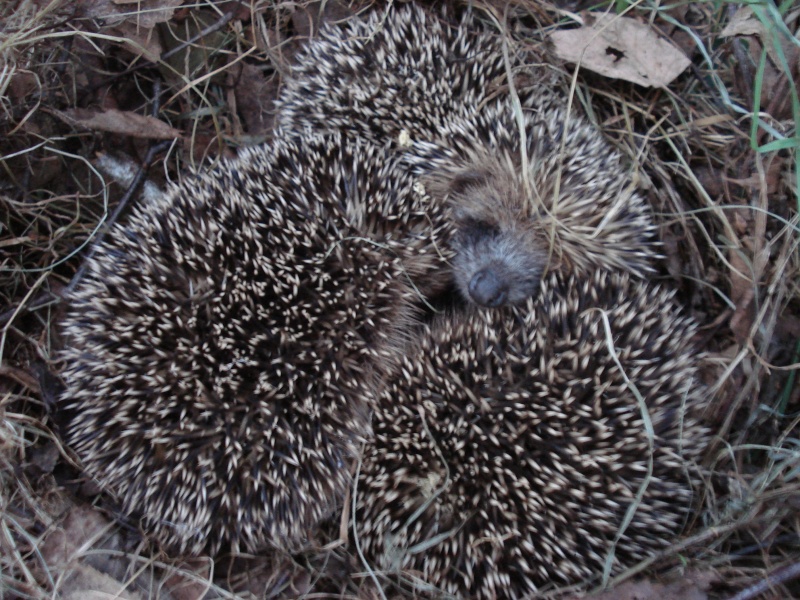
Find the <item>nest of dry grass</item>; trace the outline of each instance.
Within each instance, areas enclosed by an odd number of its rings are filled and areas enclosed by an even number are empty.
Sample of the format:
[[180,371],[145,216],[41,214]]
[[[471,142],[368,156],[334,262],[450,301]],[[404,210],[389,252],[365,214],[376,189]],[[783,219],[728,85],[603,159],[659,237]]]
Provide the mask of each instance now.
[[[58,346],[59,300],[107,222],[123,217],[141,190],[179,180],[184,168],[235,154],[238,147],[268,140],[280,75],[299,47],[322,24],[357,12],[365,3],[184,2],[176,0],[111,1],[17,0],[0,5],[0,341],[0,590],[18,598],[85,597],[88,589],[133,598],[374,596],[378,593],[344,546],[333,544],[303,556],[236,557],[227,560],[174,562],[116,523],[110,505],[83,478],[52,430],[45,406],[54,395],[50,373],[59,371],[52,358]],[[790,3],[757,6],[746,16],[730,4],[695,3],[666,7],[650,2],[594,7],[622,11],[656,27],[693,60],[689,69],[666,89],[649,89],[579,71],[574,98],[637,166],[658,220],[666,254],[659,275],[702,325],[705,376],[712,392],[708,417],[718,436],[707,460],[710,478],[690,534],[665,552],[608,583],[619,586],[611,597],[781,598],[800,595],[800,434],[800,262],[799,43],[800,11]],[[504,13],[518,43],[538,43],[545,32],[571,24],[582,5],[518,0],[508,5],[486,0],[475,4]]]

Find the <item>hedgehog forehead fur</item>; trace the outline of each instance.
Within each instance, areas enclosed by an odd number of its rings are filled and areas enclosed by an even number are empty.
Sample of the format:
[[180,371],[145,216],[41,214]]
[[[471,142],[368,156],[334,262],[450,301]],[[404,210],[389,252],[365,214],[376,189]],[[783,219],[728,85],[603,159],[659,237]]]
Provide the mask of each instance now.
[[385,162],[385,149],[331,135],[275,142],[274,147],[245,150],[238,159],[189,177],[158,201],[138,209],[126,226],[117,226],[90,260],[88,272],[73,294],[63,325],[66,390],[58,403],[64,437],[94,479],[120,499],[123,511],[168,547],[182,553],[216,552],[224,548],[255,550],[268,544],[292,548],[302,546],[313,526],[331,512],[349,484],[349,466],[362,439],[369,435],[369,407],[386,365],[391,364],[415,314],[416,293],[409,282],[419,272],[441,271],[447,258],[430,252],[443,230],[443,220],[409,175]]
[[[698,482],[694,466],[709,436],[696,417],[704,401],[692,341],[694,323],[680,315],[669,293],[620,273],[599,272],[587,278],[553,273],[544,278],[539,296],[522,307],[475,311],[443,317],[426,328],[417,345],[389,376],[373,418],[374,439],[363,458],[357,492],[356,536],[374,568],[400,576],[413,574],[449,594],[474,598],[526,597],[547,584],[573,584],[601,573],[612,546],[615,573],[659,550],[682,529],[692,502],[692,485]],[[646,482],[642,500],[614,548],[614,543],[630,506]],[[642,397],[655,435],[649,437],[642,410],[625,377]],[[614,354],[610,353],[607,339],[613,339]]]
[[[643,277],[651,272],[650,260],[657,255],[653,240],[653,227],[642,199],[636,194],[620,156],[582,116],[568,114],[555,71],[541,57],[511,52],[510,59],[523,116],[529,169],[524,171],[520,124],[510,94],[501,38],[468,11],[459,25],[447,25],[445,17],[432,16],[416,5],[373,12],[368,18],[351,20],[342,26],[325,28],[299,59],[278,100],[278,127],[287,134],[312,130],[346,130],[381,143],[396,142],[401,162],[412,168],[419,177],[440,180],[439,190],[461,187],[464,176],[474,171],[485,172],[480,192],[432,194],[435,202],[446,198],[469,218],[456,221],[454,277],[466,300],[489,306],[521,303],[536,292],[540,275],[548,270],[615,268]],[[490,219],[475,219],[471,212],[489,215]]]

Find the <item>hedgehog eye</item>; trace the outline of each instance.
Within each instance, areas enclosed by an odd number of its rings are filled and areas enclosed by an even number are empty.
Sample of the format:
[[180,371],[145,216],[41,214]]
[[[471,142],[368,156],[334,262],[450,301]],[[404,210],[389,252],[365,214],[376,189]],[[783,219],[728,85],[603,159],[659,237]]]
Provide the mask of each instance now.
[[494,238],[500,235],[500,230],[497,225],[484,220],[478,219],[471,217],[467,217],[462,220],[459,230],[463,239],[467,241],[474,242],[481,239]]
[[489,176],[486,172],[476,171],[466,171],[455,176],[450,183],[449,187],[450,193],[460,194],[464,193],[469,188],[487,184]]

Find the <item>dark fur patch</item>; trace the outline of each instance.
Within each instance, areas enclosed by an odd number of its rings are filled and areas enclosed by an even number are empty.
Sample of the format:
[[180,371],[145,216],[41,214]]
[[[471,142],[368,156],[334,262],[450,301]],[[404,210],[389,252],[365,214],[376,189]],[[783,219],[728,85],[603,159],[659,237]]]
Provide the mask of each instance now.
[[488,185],[491,177],[489,172],[477,171],[468,171],[457,174],[451,181],[449,187],[451,193],[458,194],[462,194],[466,192],[468,188]]

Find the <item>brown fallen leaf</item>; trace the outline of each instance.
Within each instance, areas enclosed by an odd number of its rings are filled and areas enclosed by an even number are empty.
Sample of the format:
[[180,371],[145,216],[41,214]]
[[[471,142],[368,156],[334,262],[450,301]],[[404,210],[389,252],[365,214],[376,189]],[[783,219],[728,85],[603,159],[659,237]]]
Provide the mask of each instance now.
[[[116,598],[123,600],[141,600],[142,596],[135,589],[150,589],[154,584],[150,570],[143,570],[132,576],[132,560],[123,550],[126,546],[124,538],[116,524],[110,521],[98,510],[88,505],[73,505],[64,512],[62,517],[53,525],[39,545],[39,554],[51,575],[57,583],[57,598],[80,600],[93,597]],[[92,592],[99,592],[102,596],[91,596]]]
[[27,451],[26,461],[24,467],[27,476],[34,478],[38,478],[42,476],[51,474],[59,461],[60,455],[57,445],[53,441],[48,441],[40,445],[34,446]]
[[668,41],[661,38],[656,31],[635,19],[599,13],[585,13],[584,26],[578,29],[557,31],[549,35],[554,46],[556,55],[567,62],[572,62],[605,76],[628,81],[649,87],[665,87],[689,66],[690,60]]
[[741,6],[736,12],[725,27],[720,33],[720,37],[750,36],[754,35],[760,37],[770,58],[775,65],[780,65],[781,61],[778,51],[772,41],[774,39],[779,41],[784,58],[790,59],[795,53],[793,42],[781,35],[772,35],[772,31],[754,13],[750,6]]
[[41,555],[48,567],[54,570],[58,570],[66,568],[85,553],[87,549],[104,536],[112,528],[112,524],[98,511],[86,506],[75,506],[67,512],[61,522],[49,532],[40,547]]
[[202,559],[189,559],[169,571],[164,581],[165,589],[169,591],[172,600],[192,600],[205,597],[209,590],[213,585],[213,563]]
[[127,21],[145,29],[151,29],[156,25],[170,20],[173,16],[177,7],[182,4],[185,0],[83,0],[79,3],[81,12],[84,16],[101,20],[108,25],[115,25]]
[[37,76],[34,72],[20,69],[12,73],[8,85],[8,97],[16,104],[24,104],[29,96],[41,89],[41,84]]
[[58,581],[57,593],[64,600],[142,600],[142,595],[138,592],[129,588],[127,583],[119,581],[100,572],[88,565],[77,564]]
[[278,84],[276,77],[266,78],[262,69],[249,63],[239,62],[229,70],[231,85],[235,95],[237,110],[243,121],[247,134],[251,136],[265,136],[271,132],[273,125],[274,101],[278,94]]
[[39,386],[35,377],[27,370],[9,366],[2,366],[0,369],[0,378],[8,378],[24,386],[28,389],[34,391],[39,391]]
[[312,37],[326,24],[340,22],[352,17],[354,13],[349,3],[339,0],[329,1],[322,2],[309,2],[298,4],[291,17],[296,35],[303,39],[308,39]]
[[730,282],[731,286],[730,297],[736,308],[731,318],[729,325],[737,341],[742,344],[748,339],[755,317],[755,309],[753,302],[755,295],[754,283],[752,279],[752,265],[748,263],[738,249],[733,249],[727,254],[732,268],[730,275]]
[[95,111],[87,109],[73,109],[65,111],[53,111],[57,116],[69,124],[93,130],[103,131],[140,138],[153,139],[173,139],[181,137],[180,131],[153,117],[140,115],[136,113],[114,109],[110,109],[103,111]]
[[686,579],[665,584],[657,583],[646,580],[625,583],[609,591],[589,596],[589,600],[707,600],[708,596],[706,592],[710,585],[710,580],[698,580],[688,577]]
[[111,29],[109,33],[118,37],[123,40],[122,45],[137,58],[142,57],[147,60],[154,63],[158,62],[163,51],[156,28],[144,28],[133,23],[127,22],[123,22],[118,26]]

